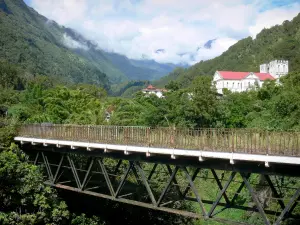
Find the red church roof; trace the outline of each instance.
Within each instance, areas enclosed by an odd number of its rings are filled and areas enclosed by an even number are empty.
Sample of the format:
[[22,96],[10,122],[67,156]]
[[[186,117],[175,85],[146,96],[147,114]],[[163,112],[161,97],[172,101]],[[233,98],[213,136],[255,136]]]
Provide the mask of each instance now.
[[[245,78],[252,72],[242,72],[224,71],[218,71],[222,78],[226,80],[240,80]],[[255,74],[261,81],[268,80],[266,79],[274,80],[275,78],[271,75],[268,73],[252,73]]]
[[147,86],[147,88],[141,90],[144,91],[153,91],[156,92],[154,91],[159,92],[167,92],[167,90],[165,89],[160,89],[155,87],[150,84],[150,85]]
[[147,85],[149,86],[145,89],[157,89],[155,87],[150,84],[151,85]]
[[271,75],[268,73],[253,73],[258,77],[260,77],[258,78],[262,81],[269,79],[270,80],[275,80],[275,78]]

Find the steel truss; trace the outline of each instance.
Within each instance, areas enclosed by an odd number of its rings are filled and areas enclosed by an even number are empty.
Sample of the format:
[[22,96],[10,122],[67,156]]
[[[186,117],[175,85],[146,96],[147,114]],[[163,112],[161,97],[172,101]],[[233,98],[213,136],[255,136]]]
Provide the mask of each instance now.
[[[200,168],[188,168],[185,166],[173,166],[166,164],[161,164],[155,163],[147,175],[141,161],[132,161],[124,159],[120,159],[113,168],[109,168],[104,162],[105,157],[92,156],[86,157],[85,164],[75,162],[73,155],[66,153],[52,153],[40,151],[33,151],[36,153],[32,161],[34,164],[43,165],[45,168],[45,174],[47,177],[47,184],[55,187],[87,194],[120,202],[181,215],[197,218],[209,219],[230,224],[247,224],[240,222],[234,221],[217,217],[216,208],[221,205],[223,209],[233,208],[249,210],[259,213],[266,225],[277,225],[287,218],[295,218],[292,213],[296,206],[300,198],[300,187],[295,188],[294,192],[290,199],[284,202],[282,197],[278,192],[272,181],[268,175],[262,175],[274,198],[277,202],[281,209],[280,213],[264,209],[263,205],[260,200],[250,180],[251,173],[240,172],[232,171],[229,177],[223,185],[221,179],[214,169],[210,169],[219,191],[214,201],[204,200],[199,191],[201,184],[195,182],[202,169]],[[177,198],[182,201],[196,201],[199,206],[199,212],[192,212],[165,206],[175,202],[175,198],[167,202],[163,202],[166,198],[171,188],[173,188],[173,193],[177,193]],[[125,181],[144,187],[146,195],[146,201],[136,200],[130,199],[134,193],[121,194],[124,190]],[[159,166],[164,167],[167,175],[166,182],[160,193],[154,192],[150,184]],[[250,194],[255,207],[251,207],[239,206],[235,204],[238,197],[245,188]],[[234,181],[234,178],[238,175],[242,176],[242,181],[231,199],[226,192]],[[180,170],[182,179],[184,177],[187,184],[185,188],[181,189],[176,176]],[[106,191],[99,193],[99,187]],[[272,215],[272,223],[268,216],[266,215]],[[104,178],[99,178],[100,174]],[[207,203],[210,203],[209,208]]]

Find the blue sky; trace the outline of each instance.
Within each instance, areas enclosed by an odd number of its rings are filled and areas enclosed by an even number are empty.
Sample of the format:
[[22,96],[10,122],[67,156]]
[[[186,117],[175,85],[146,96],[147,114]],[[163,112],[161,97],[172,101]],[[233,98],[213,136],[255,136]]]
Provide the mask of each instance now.
[[30,5],[31,1],[32,0],[24,0],[27,5]]
[[[124,54],[131,58],[139,59],[143,56],[162,62],[184,63],[193,64],[201,60],[209,59],[219,55],[239,40],[248,36],[254,37],[264,28],[268,28],[276,24],[280,24],[285,20],[290,20],[300,12],[300,0],[192,0],[179,1],[175,0],[43,0],[25,0],[26,3],[45,16],[61,24],[75,29],[88,38],[97,42],[100,48],[107,50]],[[64,43],[71,47],[77,47],[87,48],[64,35]],[[216,39],[212,44],[211,50],[203,47],[206,41]],[[161,48],[165,51],[156,51]]]

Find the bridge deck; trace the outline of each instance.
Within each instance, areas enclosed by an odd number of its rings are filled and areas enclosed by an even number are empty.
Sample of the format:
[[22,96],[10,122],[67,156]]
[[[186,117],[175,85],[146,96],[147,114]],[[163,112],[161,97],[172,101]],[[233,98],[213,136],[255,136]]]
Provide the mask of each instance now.
[[82,147],[88,150],[99,149],[122,151],[126,154],[135,153],[144,153],[149,156],[152,154],[164,154],[169,155],[173,158],[180,156],[199,157],[200,161],[206,158],[211,158],[228,159],[232,164],[236,160],[263,162],[268,166],[268,163],[277,163],[300,164],[300,132],[275,132],[247,129],[185,129],[163,128],[137,127],[111,126],[90,126],[68,125],[50,125],[48,126],[37,124],[35,125],[25,125],[21,127],[15,140],[23,142],[40,143],[47,145],[68,146],[72,148]]

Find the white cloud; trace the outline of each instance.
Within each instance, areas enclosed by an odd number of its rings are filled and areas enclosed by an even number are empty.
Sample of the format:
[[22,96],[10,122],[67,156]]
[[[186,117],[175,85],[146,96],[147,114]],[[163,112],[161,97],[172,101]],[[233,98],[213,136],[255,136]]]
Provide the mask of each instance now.
[[204,48],[199,49],[196,54],[195,59],[192,63],[196,63],[200,61],[200,60],[204,60],[208,59],[213,58],[221,54],[229,48],[229,47],[237,42],[237,40],[230,38],[220,38],[216,40],[215,40],[212,45],[210,49]]
[[284,21],[293,19],[299,12],[300,10],[300,3],[295,3],[290,7],[284,10],[277,8],[270,10],[264,12],[259,14],[256,19],[256,23],[253,25],[249,27],[250,34],[255,38],[258,33],[263,29],[265,28],[269,28],[275,25],[280,24]]
[[[300,4],[296,3],[279,7],[272,5],[269,0],[226,0],[187,0],[183,1],[167,0],[101,0],[97,1],[91,0],[32,0],[32,6],[39,12],[63,25],[76,29],[85,36],[97,42],[101,48],[127,55],[128,57],[137,59],[145,55],[160,62],[187,63],[192,64],[198,61],[212,58],[219,55],[240,39],[249,35],[254,36],[265,27],[269,27],[276,24],[281,24],[284,20],[291,19],[300,11]],[[206,41],[218,38],[213,44],[211,49],[202,48],[196,52],[198,47],[203,46]],[[164,53],[159,54],[155,53],[157,49],[165,49]]]
[[73,37],[71,37],[66,34],[64,34],[63,37],[63,44],[67,47],[74,49],[81,49],[88,50],[88,46],[73,39],[71,38]]
[[84,20],[87,13],[88,1],[84,0],[32,0],[32,6],[38,10],[41,13],[47,16],[50,16],[50,19],[52,19],[61,24],[68,24],[75,20],[80,20],[80,19]]

